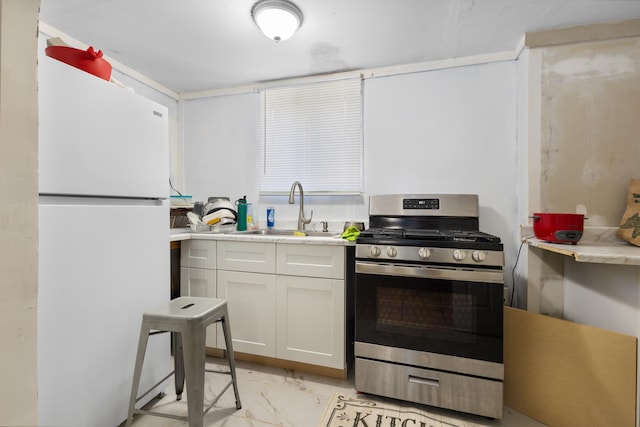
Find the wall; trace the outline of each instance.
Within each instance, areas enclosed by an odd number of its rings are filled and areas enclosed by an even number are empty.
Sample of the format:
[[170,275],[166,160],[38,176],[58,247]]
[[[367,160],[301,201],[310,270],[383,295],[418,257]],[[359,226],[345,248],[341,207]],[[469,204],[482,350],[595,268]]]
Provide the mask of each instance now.
[[[587,218],[585,226],[617,227],[625,210],[627,189],[630,179],[639,177],[640,149],[637,136],[640,132],[640,123],[637,119],[640,106],[640,19],[611,24],[602,24],[559,31],[551,31],[527,36],[531,46],[528,53],[529,65],[528,144],[530,156],[529,161],[528,206],[530,211],[584,213]],[[539,250],[528,250],[528,310],[605,327],[610,326],[595,319],[588,321],[586,313],[598,308],[598,304],[587,304],[578,309],[576,300],[568,303],[567,297],[575,298],[578,290],[599,286],[596,274],[583,274],[571,260]],[[638,282],[618,267],[585,267],[585,271],[608,269],[607,279],[612,295],[604,295],[614,301],[620,299],[617,287],[636,287]],[[640,303],[634,297],[631,302],[634,308]],[[622,326],[614,330],[628,330]]]
[[570,44],[541,49],[541,126],[542,130],[541,147],[540,206],[543,211],[571,213],[582,210],[588,218],[587,224],[593,226],[618,226],[626,205],[627,188],[630,178],[639,178],[640,148],[638,138],[640,127],[638,116],[640,109],[640,36],[627,38]]
[[[518,237],[516,170],[517,157],[516,110],[516,65],[514,60],[403,75],[366,79],[364,83],[364,123],[365,193],[361,196],[313,196],[304,198],[306,211],[314,210],[312,227],[318,227],[318,221],[329,220],[331,229],[340,229],[345,220],[368,220],[368,196],[372,194],[417,192],[424,193],[479,193],[481,207],[480,220],[483,231],[499,235],[505,241],[507,264],[512,265]],[[276,220],[281,223],[295,224],[299,205],[288,205],[286,196],[259,197],[257,193],[256,156],[255,146],[258,118],[258,93],[189,100],[184,102],[183,132],[185,156],[185,191],[199,201],[211,196],[246,197],[256,204],[258,219],[264,224],[264,211],[267,206],[276,206]]]
[[259,95],[256,93],[207,98],[185,101],[182,110],[183,120],[182,125],[185,144],[184,151],[185,191],[196,200],[205,200],[210,196],[225,196],[235,200],[245,195],[249,201],[255,202],[257,198],[256,186],[249,184],[257,182],[257,153],[254,147],[257,136],[258,108]]
[[569,258],[564,262],[565,288],[565,299],[563,317],[574,322],[586,324],[629,335],[636,336],[640,335],[638,314],[640,310],[640,267],[628,265],[590,264],[578,263]]
[[37,276],[37,125],[36,40],[39,0],[0,0],[0,201],[0,298],[0,340],[2,344],[2,361],[0,368],[0,425],[37,425],[37,360],[36,356],[37,334],[36,328]]
[[[529,102],[528,92],[530,75],[528,71],[529,67],[528,50],[520,53],[516,61],[517,79],[516,97],[517,101],[516,109],[517,115],[517,149],[516,172],[517,216],[519,224],[527,224],[530,213],[527,196],[528,192],[529,163],[530,159],[529,148],[527,144],[529,132],[529,119],[527,114]],[[527,280],[528,260],[525,251],[523,255],[524,244],[520,242],[516,257],[515,265],[511,273],[512,285],[507,301],[511,307],[527,308]]]
[[478,194],[480,199],[480,222],[482,230],[499,236],[509,244],[515,227],[516,203],[516,134],[515,61],[509,61],[369,80],[365,82],[364,128],[365,150],[365,186],[367,195],[399,192],[448,193],[467,193]]

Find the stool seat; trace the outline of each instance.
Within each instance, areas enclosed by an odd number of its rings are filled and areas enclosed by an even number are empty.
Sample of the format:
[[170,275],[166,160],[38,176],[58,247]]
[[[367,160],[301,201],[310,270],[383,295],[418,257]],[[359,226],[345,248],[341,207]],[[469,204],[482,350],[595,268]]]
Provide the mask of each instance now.
[[[215,322],[214,318],[220,317],[223,313],[226,314],[226,300],[214,298],[188,297],[180,297],[166,303],[148,310],[143,313],[143,321],[147,321],[160,328],[166,328],[175,327],[176,331],[180,331],[184,324],[190,322],[204,322],[208,324]],[[173,329],[161,329],[168,331],[173,331]]]
[[[145,414],[187,420],[191,427],[202,427],[204,414],[209,411],[227,389],[233,384],[236,401],[236,409],[242,409],[238,391],[228,313],[226,300],[214,298],[190,297],[180,297],[148,310],[143,313],[127,421],[126,425],[130,427],[134,414]],[[148,338],[151,335],[164,332],[172,332],[174,355],[174,370],[143,394],[138,397],[138,390]],[[180,401],[186,378],[188,415],[185,417],[135,408],[135,404],[173,374],[175,376],[176,399]],[[205,344],[207,326],[217,322],[221,323],[226,346],[225,356],[229,367],[229,372],[205,370],[206,349]],[[204,411],[204,380],[205,372],[228,374],[232,378]]]

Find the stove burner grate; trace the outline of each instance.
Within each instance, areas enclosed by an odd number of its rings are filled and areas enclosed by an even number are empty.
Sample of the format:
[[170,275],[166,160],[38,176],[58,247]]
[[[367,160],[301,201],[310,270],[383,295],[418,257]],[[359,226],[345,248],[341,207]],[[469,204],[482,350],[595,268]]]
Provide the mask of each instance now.
[[360,237],[372,239],[387,239],[392,238],[398,240],[417,240],[428,241],[469,242],[492,243],[500,243],[500,238],[480,231],[450,230],[423,229],[386,228],[378,228],[374,229],[369,229],[361,233]]

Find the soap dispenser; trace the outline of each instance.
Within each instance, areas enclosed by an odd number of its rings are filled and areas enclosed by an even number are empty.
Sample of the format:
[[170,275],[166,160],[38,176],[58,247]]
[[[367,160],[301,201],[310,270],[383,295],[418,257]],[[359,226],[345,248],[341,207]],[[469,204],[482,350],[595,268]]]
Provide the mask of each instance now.
[[244,197],[236,201],[238,217],[237,222],[237,230],[242,231],[247,230],[247,207],[246,194]]

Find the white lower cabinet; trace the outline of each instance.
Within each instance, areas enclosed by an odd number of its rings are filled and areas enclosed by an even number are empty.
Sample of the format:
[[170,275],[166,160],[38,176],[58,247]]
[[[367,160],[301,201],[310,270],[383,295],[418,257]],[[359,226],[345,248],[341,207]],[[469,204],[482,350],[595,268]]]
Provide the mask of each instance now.
[[345,297],[344,280],[293,276],[277,276],[277,358],[341,369],[345,368]]
[[[216,285],[215,297],[227,300],[234,351],[343,370],[346,362],[345,347],[345,251],[343,246],[292,244],[217,240],[215,270],[187,268],[183,269],[183,289],[198,293],[202,289],[210,289],[211,283]],[[191,262],[211,267],[209,256],[204,257],[203,247],[197,246],[191,253]],[[217,333],[217,342],[213,346],[207,339],[207,347],[225,348],[223,334]],[[217,277],[212,281],[203,272],[215,271]]]
[[181,291],[181,296],[185,296],[206,297],[215,298],[217,293],[216,278],[216,270],[200,269],[197,268],[181,267],[181,283],[180,287]]
[[[181,248],[180,291],[180,296],[189,296],[217,298],[216,255],[216,242],[204,240],[190,240],[182,243]],[[212,325],[207,328],[206,347],[216,348],[216,342],[217,330],[216,325]]]
[[[227,300],[233,345],[235,351],[270,357],[276,357],[276,276],[272,274],[251,273],[243,272],[218,270],[218,297]],[[218,336],[218,348],[225,348],[223,336]]]

